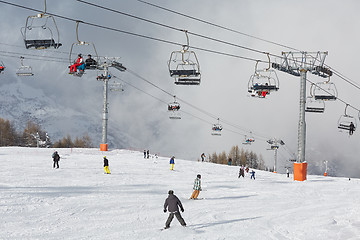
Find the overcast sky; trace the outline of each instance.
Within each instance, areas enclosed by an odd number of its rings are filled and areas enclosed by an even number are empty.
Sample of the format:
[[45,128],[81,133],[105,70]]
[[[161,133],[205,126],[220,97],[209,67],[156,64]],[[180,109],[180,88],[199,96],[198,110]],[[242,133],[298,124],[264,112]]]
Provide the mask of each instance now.
[[[166,104],[141,92],[129,85],[123,94],[111,94],[109,108],[109,125],[113,124],[118,131],[131,139],[127,147],[141,150],[148,149],[163,155],[174,155],[179,158],[197,159],[202,152],[209,153],[227,151],[235,144],[263,155],[268,166],[272,166],[273,152],[267,150],[267,143],[259,138],[252,146],[242,146],[243,136],[251,131],[265,138],[274,137],[282,139],[290,151],[297,153],[297,129],[299,114],[299,78],[277,71],[280,82],[280,90],[262,99],[255,99],[248,96],[247,89],[249,78],[254,72],[255,62],[194,49],[200,62],[202,77],[201,86],[176,86],[167,69],[167,62],[172,51],[180,50],[179,46],[81,24],[79,28],[79,38],[84,41],[93,42],[100,56],[121,57],[120,61],[129,69],[160,87],[197,107],[240,128],[235,128],[221,121],[224,129],[221,137],[211,136],[211,124],[218,121],[179,101],[183,110],[197,117],[182,113],[182,120],[169,120]],[[264,39],[305,51],[329,51],[325,63],[360,85],[357,74],[360,33],[357,29],[360,1],[286,1],[282,0],[268,1],[264,0],[254,1],[165,1],[151,0],[152,3],[198,18]],[[358,159],[360,152],[358,131],[351,137],[337,129],[338,118],[344,113],[344,102],[327,102],[325,114],[306,114],[307,131],[306,159],[310,164],[320,166],[325,159],[342,174],[360,177]],[[95,80],[97,72],[89,73],[81,79],[67,75],[68,63],[34,61],[24,59],[36,72],[36,79],[24,83],[41,89],[61,105],[91,114],[97,112],[101,117],[102,107],[102,84]],[[153,7],[137,1],[117,1],[103,0],[91,2],[163,24],[250,48],[278,55],[289,49],[218,28]],[[187,43],[184,33],[97,8],[72,0],[55,1],[47,0],[47,12],[91,23],[178,43]],[[19,29],[24,26],[26,18],[35,12],[0,3],[0,50],[19,53],[36,54],[68,59],[71,44],[76,41],[75,22],[56,18],[62,45],[58,51],[34,51],[19,47],[24,44]],[[254,59],[267,60],[265,55],[190,35],[190,45]],[[167,103],[173,101],[170,96],[129,73],[121,73],[111,69],[113,74]],[[339,93],[338,97],[359,109],[359,90],[335,75],[331,80],[335,83]],[[4,61],[10,72],[15,72],[20,63],[19,59],[4,56],[0,54],[0,60]],[[281,173],[292,156],[280,146],[278,158]],[[13,3],[39,9],[43,8],[43,0],[24,1],[8,0]],[[309,73],[307,78],[315,83],[324,80]],[[1,76],[2,84],[17,77],[8,74],[6,80]],[[348,114],[358,117],[358,111],[349,108]],[[259,68],[267,68],[266,64],[260,64]],[[73,50],[87,54],[86,50]],[[270,61],[280,61],[273,57]]]

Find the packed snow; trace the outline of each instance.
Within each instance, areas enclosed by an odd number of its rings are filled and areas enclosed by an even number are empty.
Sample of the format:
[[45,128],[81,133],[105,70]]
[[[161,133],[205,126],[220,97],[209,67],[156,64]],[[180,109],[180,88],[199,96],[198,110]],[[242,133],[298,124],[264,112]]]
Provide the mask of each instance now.
[[[0,227],[0,239],[184,239],[349,239],[360,239],[360,180],[309,175],[307,181],[301,182],[294,181],[285,175],[255,170],[256,180],[251,180],[249,175],[238,179],[239,167],[176,159],[174,171],[170,170],[169,157],[153,157],[145,160],[142,152],[126,150],[113,150],[101,153],[98,149],[57,149],[61,157],[59,169],[53,168],[52,154],[54,149],[4,147],[0,149]],[[170,229],[162,230],[169,214],[163,212],[163,205],[170,189],[178,196],[184,206],[185,212],[181,213],[188,226],[182,227],[175,217],[172,222]],[[202,175],[202,190],[198,200],[189,200],[197,173]],[[103,163],[103,155],[108,157],[111,174],[104,174]]]

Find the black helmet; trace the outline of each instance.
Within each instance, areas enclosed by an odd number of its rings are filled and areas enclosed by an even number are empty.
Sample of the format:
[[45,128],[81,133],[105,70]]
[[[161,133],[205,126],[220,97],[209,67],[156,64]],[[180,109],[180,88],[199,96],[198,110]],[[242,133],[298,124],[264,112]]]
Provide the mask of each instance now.
[[201,178],[201,175],[199,174],[196,176],[199,178]]
[[172,194],[170,195],[174,194],[174,191],[172,190],[170,190],[169,189],[168,194]]

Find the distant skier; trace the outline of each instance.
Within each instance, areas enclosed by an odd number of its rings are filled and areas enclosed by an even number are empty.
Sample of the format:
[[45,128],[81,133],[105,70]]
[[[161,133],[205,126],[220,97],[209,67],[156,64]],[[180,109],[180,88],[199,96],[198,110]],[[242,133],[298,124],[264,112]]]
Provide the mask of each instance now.
[[52,154],[53,162],[54,160],[53,167],[54,168],[56,167],[54,166],[58,166],[55,168],[59,168],[59,165],[60,157],[57,151],[56,151]]
[[147,150],[147,157],[149,160],[149,154],[150,156],[149,151],[149,150]]
[[206,157],[204,153],[202,153],[201,156],[202,162],[204,162]]
[[179,206],[182,212],[184,212],[184,209],[180,200],[174,195],[174,191],[173,190],[169,190],[168,193],[169,194],[167,199],[165,200],[164,207],[164,213],[166,213],[168,208],[169,213],[170,213],[165,225],[165,229],[166,229],[170,228],[170,224],[174,217],[174,214],[182,226],[186,227],[186,224],[179,211]]
[[240,176],[244,177],[244,166],[241,166],[239,171],[239,175],[238,178],[242,177]]
[[110,174],[109,167],[108,159],[106,157],[105,155],[103,159],[104,159],[104,169],[106,174]]
[[145,159],[147,154],[145,149],[144,151],[144,159]]
[[231,166],[232,160],[233,159],[229,158],[228,161],[229,166]]
[[193,186],[194,191],[191,196],[190,199],[192,199],[196,200],[199,194],[202,189],[201,188],[201,176],[202,175],[198,174],[194,182],[194,188]]
[[247,166],[245,170],[246,172],[247,174],[249,172],[249,168]]
[[172,171],[175,163],[175,158],[173,155],[172,158],[170,160],[171,169]]
[[288,179],[289,177],[289,169],[287,167],[286,172]]
[[251,179],[254,179],[255,181],[255,171],[253,169],[250,173],[251,175]]
[[349,126],[349,135],[353,135],[353,134],[355,130],[355,126],[352,121]]

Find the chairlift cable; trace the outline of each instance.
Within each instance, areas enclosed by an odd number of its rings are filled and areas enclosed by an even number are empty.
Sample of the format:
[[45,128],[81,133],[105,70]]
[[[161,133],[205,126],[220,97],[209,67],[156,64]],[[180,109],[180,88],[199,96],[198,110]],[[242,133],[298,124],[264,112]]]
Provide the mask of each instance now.
[[[79,21],[85,24],[96,27],[114,31],[135,36],[136,36],[153,40],[158,41],[165,43],[178,45],[182,46],[182,44],[162,39],[147,36],[118,29],[91,23],[83,21],[78,20],[71,18],[55,14],[48,13],[50,14],[57,17],[71,21],[79,22]],[[258,62],[258,61],[262,62],[266,62],[268,61],[264,61],[246,57],[242,57],[242,56],[225,53],[213,50],[211,50],[203,48],[191,46],[192,48],[200,50],[209,52],[223,55],[228,56],[235,57],[247,60],[255,61]],[[2,0],[0,0],[0,3],[2,3],[29,10],[39,12],[39,10],[32,8],[12,3],[7,2]],[[359,111],[358,109],[349,104],[349,106]],[[340,99],[339,100],[341,101],[345,103],[347,103],[346,102]]]
[[[163,100],[159,98],[154,96],[155,95],[150,94],[143,90],[124,80],[120,78],[113,75],[113,77],[118,79],[128,85],[138,90],[139,91],[143,92],[145,94],[150,96],[167,105],[168,103]],[[213,124],[212,123],[202,118],[196,116],[188,112],[181,110],[180,111],[191,116],[200,120],[209,124]]]
[[[131,70],[132,69],[127,68],[127,71],[131,74],[144,81],[156,88],[160,90],[168,95],[172,97],[175,95],[163,89],[150,81]],[[204,110],[182,99],[177,96],[176,98],[180,101],[199,111],[212,118],[216,120],[220,117]],[[264,139],[265,142],[268,138],[254,133],[254,132],[249,130],[245,130],[245,128],[243,128],[237,125],[233,124],[229,121],[222,119],[221,120],[221,121],[228,125],[241,130],[245,132],[252,132],[253,135]],[[245,135],[247,134],[242,134]]]
[[41,58],[52,59],[64,60],[66,59],[56,57],[48,56],[36,55],[34,54],[20,53],[15,52],[7,51],[0,50],[1,53],[10,54],[17,54],[27,56],[37,57]]
[[252,38],[265,42],[276,45],[282,47],[297,51],[301,51],[297,49],[292,47],[281,44],[271,41],[258,37],[248,34],[242,32],[223,26],[198,18],[175,11],[158,5],[141,0],[136,0],[138,1],[163,10],[192,19],[209,25],[213,26],[236,33]]
[[[165,43],[182,46],[182,44],[181,43],[177,43],[162,39],[151,37],[122,30],[100,25],[82,21],[67,17],[56,14],[49,13],[47,13],[52,15],[53,16],[57,17],[71,21],[79,21],[85,24],[96,27],[114,31],[123,33],[148,39],[158,41]],[[242,56],[225,53],[217,51],[214,51],[207,49],[191,46],[192,48],[200,50],[223,55],[231,57],[235,57],[240,58],[245,60],[265,62],[260,60],[255,59],[246,57],[242,57]],[[40,10],[12,3],[1,0],[0,0],[0,4],[1,3],[7,4],[12,6],[29,10],[39,12]],[[298,50],[284,45],[283,47],[289,48],[294,50]],[[272,42],[267,40],[263,39],[261,39],[267,42]],[[138,1],[145,3],[147,3],[143,1],[139,0]],[[272,56],[276,56],[277,55],[271,54]],[[346,81],[342,76],[341,79],[345,80]],[[346,82],[350,83],[350,80]],[[256,38],[256,37],[249,35],[250,36]],[[354,86],[354,83],[351,84]],[[249,34],[245,34],[243,35],[247,35]],[[341,74],[337,74],[338,76]],[[356,87],[359,88],[360,90],[360,87]],[[282,58],[281,55],[280,58]],[[264,53],[266,52],[261,52]]]
[[[30,57],[26,57],[26,59],[36,60],[39,61],[43,61],[45,60],[49,62],[52,62],[65,63],[65,61],[61,61],[52,59],[40,58],[35,58],[30,56],[32,56],[34,55],[29,55]],[[21,54],[19,53],[18,55],[2,54],[1,56],[5,57],[18,58],[22,55],[27,55],[29,54]],[[41,57],[39,56],[35,56],[36,57]],[[68,63],[67,60],[66,63]]]

